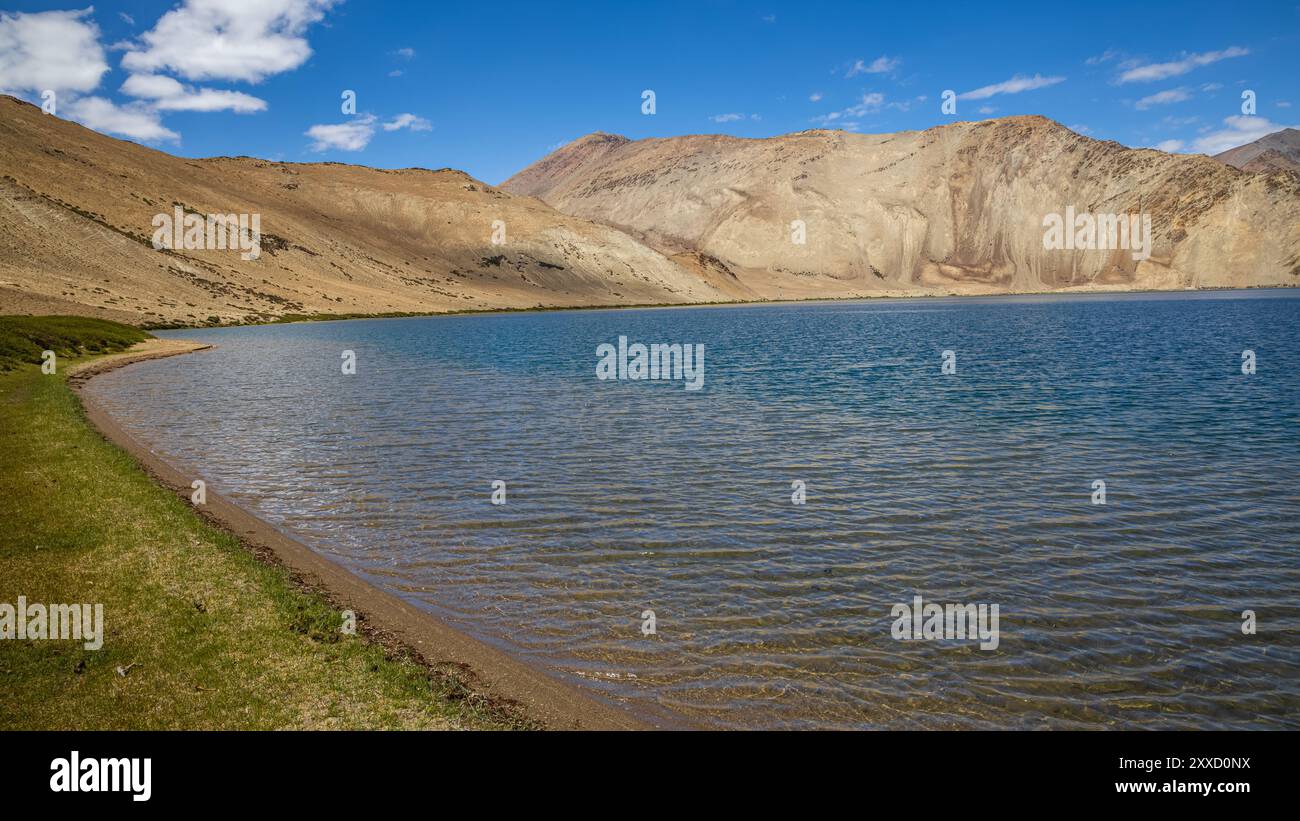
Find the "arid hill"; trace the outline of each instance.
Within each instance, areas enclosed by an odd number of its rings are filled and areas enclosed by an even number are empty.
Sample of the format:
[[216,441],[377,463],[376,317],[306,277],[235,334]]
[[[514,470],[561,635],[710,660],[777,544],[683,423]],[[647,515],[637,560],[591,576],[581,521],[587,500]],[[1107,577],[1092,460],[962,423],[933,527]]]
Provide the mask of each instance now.
[[[107,137],[0,95],[0,313],[78,313],[148,325],[259,321],[290,314],[354,314],[890,295],[1281,285],[1300,284],[1300,176],[1285,172],[1246,173],[1205,157],[1172,155],[1090,140],[1041,117],[1017,117],[885,135],[814,131],[758,140],[706,135],[635,141],[602,133],[580,138],[494,188],[455,170],[385,170],[331,163],[283,163],[243,157],[190,160]],[[1130,250],[1047,250],[1043,244],[1045,215],[1069,208],[1082,213],[1150,213],[1154,240],[1149,258],[1135,260]],[[262,256],[244,260],[238,250],[154,249],[155,218],[180,209],[183,215],[260,214]],[[794,222],[802,223],[806,242],[794,242]]]
[[1267,173],[1279,170],[1288,170],[1300,173],[1300,130],[1288,128],[1267,135],[1257,140],[1215,155],[1214,159],[1245,171]]
[[[298,164],[243,158],[185,159],[101,135],[10,97],[0,97],[0,313],[81,313],[140,324],[204,324],[214,317],[224,321],[254,321],[294,313],[436,312],[469,309],[708,302],[731,297],[622,231],[562,214],[532,198],[515,197],[454,170],[380,170],[332,163]],[[154,250],[154,219],[159,214],[172,214],[178,205],[189,215],[260,213],[263,254],[256,260],[243,260],[238,250]],[[491,242],[496,220],[504,224],[504,245]]]
[[[501,184],[504,191],[534,196],[566,213],[620,227],[669,255],[708,263],[716,277],[730,276],[754,298],[940,293],[968,294],[1087,289],[1169,289],[1300,284],[1300,180],[1285,173],[1250,175],[1203,156],[1173,155],[1089,139],[1043,117],[1025,116],[978,122],[962,122],[918,132],[872,135],[817,130],[764,139],[698,136],[633,141],[597,132],[563,147]],[[1136,260],[1130,250],[1044,249],[1045,216],[1068,209],[1093,214],[1149,213],[1154,237],[1149,258]],[[797,243],[797,220],[803,224],[806,242]]]

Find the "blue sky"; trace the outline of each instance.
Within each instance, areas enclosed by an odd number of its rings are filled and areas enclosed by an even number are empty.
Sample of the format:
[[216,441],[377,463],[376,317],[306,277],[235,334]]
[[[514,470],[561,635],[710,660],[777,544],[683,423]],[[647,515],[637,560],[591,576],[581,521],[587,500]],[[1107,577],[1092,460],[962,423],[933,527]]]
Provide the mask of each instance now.
[[[1253,2],[1239,13],[1223,3],[753,3],[704,0],[653,3],[379,2],[375,0],[186,0],[175,2],[28,3],[0,1],[0,89],[39,103],[43,89],[55,90],[58,115],[183,156],[248,155],[291,161],[331,160],[383,167],[455,167],[494,184],[569,140],[599,129],[635,138],[701,133],[761,137],[826,126],[873,134],[1017,114],[1042,114],[1096,138],[1179,151],[1219,152],[1300,120],[1300,2]],[[945,89],[958,94],[955,116],[940,110]],[[356,91],[356,114],[341,112],[341,93]],[[655,114],[642,115],[642,91],[655,91]],[[1256,111],[1243,114],[1241,93],[1254,91]]]

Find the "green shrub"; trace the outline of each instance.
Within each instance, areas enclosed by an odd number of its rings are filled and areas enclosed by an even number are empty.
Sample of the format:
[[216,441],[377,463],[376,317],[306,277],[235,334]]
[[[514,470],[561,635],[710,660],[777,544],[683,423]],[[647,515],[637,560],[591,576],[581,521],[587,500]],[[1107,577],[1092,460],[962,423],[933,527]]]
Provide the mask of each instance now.
[[52,350],[60,357],[72,357],[121,351],[152,336],[138,328],[106,320],[71,316],[0,316],[0,372],[12,370],[24,364],[41,364],[43,351]]

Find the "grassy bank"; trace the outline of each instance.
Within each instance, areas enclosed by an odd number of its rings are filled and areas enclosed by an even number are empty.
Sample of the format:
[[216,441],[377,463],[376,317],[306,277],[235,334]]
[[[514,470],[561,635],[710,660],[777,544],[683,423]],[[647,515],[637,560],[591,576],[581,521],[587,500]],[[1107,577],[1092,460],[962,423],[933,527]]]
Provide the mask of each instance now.
[[131,459],[88,426],[65,375],[69,360],[60,356],[58,375],[43,375],[20,340],[69,353],[126,347],[132,329],[116,326],[117,341],[100,333],[106,329],[65,323],[32,331],[27,319],[17,334],[7,319],[0,319],[0,344],[17,347],[16,363],[0,375],[0,574],[0,603],[16,604],[20,594],[30,603],[103,603],[104,645],[95,652],[72,640],[0,640],[0,728],[444,728],[517,726],[517,722],[471,693],[452,670],[432,670],[397,651],[339,631],[343,616],[320,596],[300,590],[282,569],[261,563],[233,537],[204,523],[180,500],[154,483]]
[[121,351],[151,336],[140,329],[105,320],[70,316],[0,316],[0,372],[6,372],[27,364],[41,364],[43,351],[52,350],[60,359]]

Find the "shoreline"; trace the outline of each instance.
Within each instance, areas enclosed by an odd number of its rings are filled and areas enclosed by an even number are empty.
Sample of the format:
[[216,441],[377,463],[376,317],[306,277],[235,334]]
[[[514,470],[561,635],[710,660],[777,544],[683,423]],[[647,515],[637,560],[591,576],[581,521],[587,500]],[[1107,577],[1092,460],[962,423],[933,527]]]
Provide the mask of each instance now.
[[286,568],[299,586],[322,595],[337,607],[355,611],[361,632],[381,645],[398,644],[410,650],[427,666],[450,663],[468,673],[471,689],[488,699],[511,706],[549,729],[594,730],[628,730],[666,728],[667,724],[650,723],[464,633],[378,587],[285,534],[210,489],[201,508],[190,503],[191,480],[120,426],[84,389],[95,376],[140,362],[212,349],[213,345],[172,339],[151,339],[128,350],[76,365],[68,372],[68,385],[80,403],[89,426],[114,445],[125,451],[154,482],[176,495],[200,518],[237,538],[258,560]]
[[1075,290],[1009,291],[1004,293],[946,294],[935,293],[867,295],[838,297],[811,297],[784,299],[730,300],[713,302],[657,303],[606,305],[539,306],[522,308],[490,308],[424,312],[399,312],[364,314],[290,314],[264,321],[202,325],[144,324],[135,326],[147,331],[177,331],[341,321],[496,315],[592,311],[799,305],[813,303],[867,302],[881,300],[912,300],[945,299],[975,300],[1008,297],[1061,296],[1102,296],[1217,293],[1224,292],[1284,291],[1300,289],[1300,285],[1279,284],[1236,287],[1218,286],[1172,289],[1095,289],[1083,286]]

